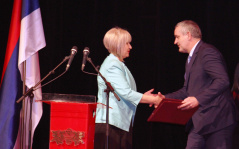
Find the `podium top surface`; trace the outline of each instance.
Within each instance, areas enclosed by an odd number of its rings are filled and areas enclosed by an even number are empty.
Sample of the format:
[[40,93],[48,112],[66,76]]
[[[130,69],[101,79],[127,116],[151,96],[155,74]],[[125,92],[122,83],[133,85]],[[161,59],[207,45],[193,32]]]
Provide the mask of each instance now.
[[96,96],[92,95],[81,95],[71,94],[67,94],[51,93],[42,93],[42,101],[45,102],[69,102],[86,103],[95,103],[96,101]]

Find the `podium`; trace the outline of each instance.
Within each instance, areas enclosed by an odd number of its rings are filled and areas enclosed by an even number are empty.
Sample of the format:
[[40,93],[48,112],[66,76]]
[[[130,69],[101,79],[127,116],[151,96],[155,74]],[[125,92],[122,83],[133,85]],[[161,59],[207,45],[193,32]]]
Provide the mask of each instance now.
[[91,95],[83,95],[65,94],[47,93],[43,93],[42,102],[50,104],[50,133],[49,148],[52,149],[93,149],[94,147],[95,120],[96,101],[96,97]]

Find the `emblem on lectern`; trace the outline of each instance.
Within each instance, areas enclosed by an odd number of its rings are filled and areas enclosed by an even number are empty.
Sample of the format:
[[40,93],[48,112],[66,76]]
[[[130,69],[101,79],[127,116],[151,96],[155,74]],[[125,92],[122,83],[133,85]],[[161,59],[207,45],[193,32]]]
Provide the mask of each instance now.
[[65,140],[65,143],[68,145],[72,145],[70,144],[74,143],[74,146],[78,146],[80,144],[84,144],[83,137],[84,139],[85,133],[86,132],[76,131],[73,130],[69,128],[65,130],[51,130],[53,138],[53,139],[49,141],[52,142],[56,142],[57,145],[62,144],[63,144]]

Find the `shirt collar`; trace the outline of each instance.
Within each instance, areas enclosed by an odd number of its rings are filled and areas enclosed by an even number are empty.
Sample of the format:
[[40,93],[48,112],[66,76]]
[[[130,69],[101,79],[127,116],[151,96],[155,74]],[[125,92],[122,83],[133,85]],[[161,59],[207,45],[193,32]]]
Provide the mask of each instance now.
[[196,47],[200,41],[200,39],[194,46],[190,52],[189,55],[191,58],[193,54]]

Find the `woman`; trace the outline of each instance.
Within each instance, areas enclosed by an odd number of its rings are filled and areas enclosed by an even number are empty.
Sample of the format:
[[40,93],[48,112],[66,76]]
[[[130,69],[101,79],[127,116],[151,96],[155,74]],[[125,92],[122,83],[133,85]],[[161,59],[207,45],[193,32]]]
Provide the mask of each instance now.
[[[108,145],[109,149],[132,149],[132,127],[134,119],[137,106],[140,103],[148,103],[151,105],[155,105],[155,107],[159,104],[161,100],[159,97],[152,94],[153,89],[143,94],[136,91],[136,86],[135,81],[132,75],[124,63],[124,59],[128,57],[132,47],[130,43],[131,41],[131,36],[129,32],[119,27],[116,27],[109,30],[105,35],[103,41],[105,47],[110,53],[101,66],[100,71],[101,73],[111,85],[114,89],[115,93],[119,96],[120,100],[119,102],[112,92],[109,96],[109,130]],[[106,108],[97,108],[96,113],[95,140],[94,145],[95,149],[104,149],[106,140],[105,134],[106,132]],[[97,79],[98,83],[98,103],[106,105],[106,99],[107,99],[105,91],[106,87],[105,83],[99,75]]]

